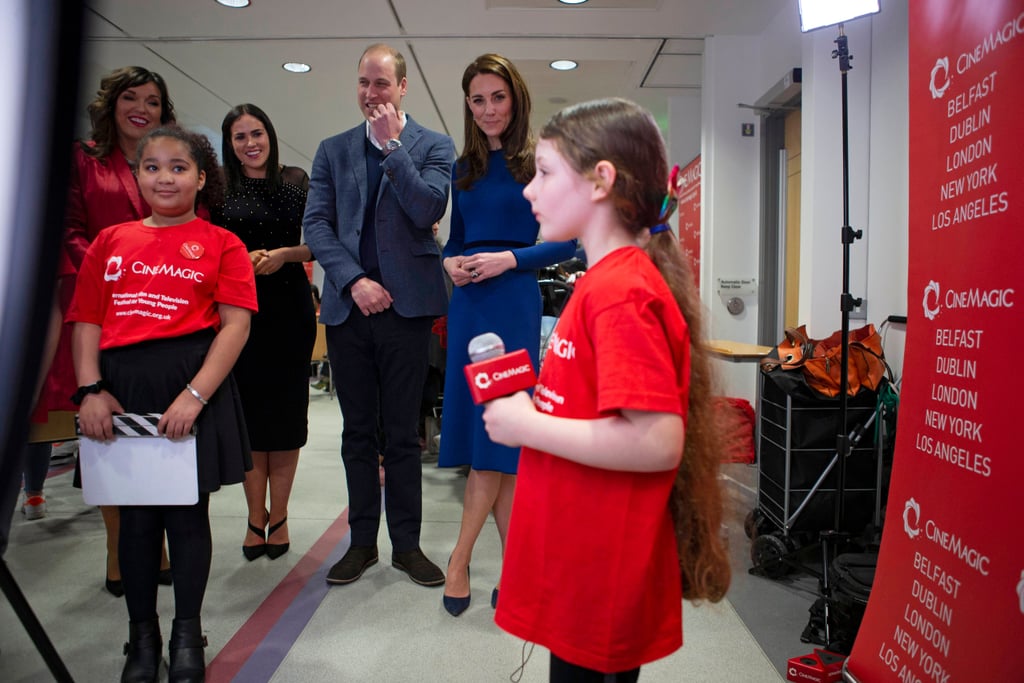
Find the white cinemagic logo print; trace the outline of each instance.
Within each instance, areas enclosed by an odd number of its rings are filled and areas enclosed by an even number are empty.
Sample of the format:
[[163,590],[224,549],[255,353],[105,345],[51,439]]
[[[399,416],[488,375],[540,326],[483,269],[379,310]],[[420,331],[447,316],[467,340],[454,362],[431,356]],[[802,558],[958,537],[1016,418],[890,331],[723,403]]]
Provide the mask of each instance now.
[[480,372],[475,375],[474,380],[475,385],[479,388],[485,390],[490,387],[492,383],[489,374],[485,372]]
[[924,295],[922,303],[925,317],[930,320],[934,320],[937,316],[940,310],[939,303],[939,293],[940,295],[939,284],[935,281],[930,281],[924,291]]
[[940,57],[936,62],[931,72],[929,87],[933,99],[940,99],[949,87],[951,82],[949,78],[949,61],[948,57]]
[[942,309],[1000,309],[1013,308],[1015,303],[1015,288],[1001,288],[983,289],[978,287],[961,290],[948,289],[942,292],[939,283],[931,280],[924,290],[922,302],[923,312],[926,318],[930,320],[936,319]]
[[104,281],[115,281],[119,280],[123,273],[122,268],[122,257],[118,256],[112,256],[107,260],[104,275]]
[[912,496],[905,503],[903,514],[904,530],[908,537],[920,543],[929,543],[939,548],[947,554],[959,560],[966,566],[984,576],[988,576],[991,559],[978,548],[973,547],[968,539],[953,530],[947,529],[934,519],[926,517],[922,518],[921,507]]
[[906,502],[903,514],[904,528],[908,536],[912,539],[916,537],[920,534],[920,529],[918,525],[920,517],[920,506],[913,497]]

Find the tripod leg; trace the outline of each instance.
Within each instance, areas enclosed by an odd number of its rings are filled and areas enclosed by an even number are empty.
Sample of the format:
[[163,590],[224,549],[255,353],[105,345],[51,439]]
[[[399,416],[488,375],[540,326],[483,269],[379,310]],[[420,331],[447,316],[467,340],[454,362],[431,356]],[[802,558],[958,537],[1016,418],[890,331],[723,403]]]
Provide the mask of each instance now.
[[829,532],[822,532],[821,539],[823,570],[822,577],[820,581],[821,591],[824,602],[824,636],[827,648],[831,642],[831,619],[830,608],[831,592],[829,582],[829,570],[831,562],[831,554],[829,551]]
[[29,605],[4,560],[0,559],[0,587],[13,608],[43,659],[55,680],[59,683],[73,683],[73,679],[69,673],[42,626]]

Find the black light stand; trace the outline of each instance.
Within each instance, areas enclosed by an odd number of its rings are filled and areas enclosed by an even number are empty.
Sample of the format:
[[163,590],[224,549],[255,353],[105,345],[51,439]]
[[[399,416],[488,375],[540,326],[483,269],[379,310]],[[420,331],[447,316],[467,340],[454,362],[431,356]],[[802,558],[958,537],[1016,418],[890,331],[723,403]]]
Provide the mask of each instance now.
[[832,59],[838,58],[841,76],[842,177],[843,203],[843,222],[841,238],[843,248],[842,271],[842,291],[840,299],[841,321],[841,345],[838,424],[836,443],[836,452],[838,457],[833,529],[820,532],[823,566],[821,585],[824,608],[824,624],[826,645],[830,643],[829,569],[835,549],[848,535],[841,531],[844,514],[846,459],[851,453],[851,438],[847,430],[848,402],[849,328],[850,312],[862,303],[862,299],[853,297],[849,292],[850,246],[853,241],[862,237],[862,231],[851,229],[849,206],[848,96],[847,73],[851,68],[852,57],[849,53],[847,40],[842,22],[838,26],[839,34],[835,42],[837,46],[832,53]]

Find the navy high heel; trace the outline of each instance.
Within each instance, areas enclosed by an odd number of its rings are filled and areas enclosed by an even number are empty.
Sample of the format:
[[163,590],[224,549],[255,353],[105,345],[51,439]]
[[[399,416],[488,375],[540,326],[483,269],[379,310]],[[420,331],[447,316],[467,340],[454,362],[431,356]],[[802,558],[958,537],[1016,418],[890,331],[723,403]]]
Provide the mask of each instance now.
[[[449,614],[454,617],[458,617],[469,608],[471,600],[471,593],[463,597],[455,597],[444,595],[442,601],[444,607]],[[470,569],[467,564],[467,577],[470,577]],[[450,566],[450,557],[449,564]]]

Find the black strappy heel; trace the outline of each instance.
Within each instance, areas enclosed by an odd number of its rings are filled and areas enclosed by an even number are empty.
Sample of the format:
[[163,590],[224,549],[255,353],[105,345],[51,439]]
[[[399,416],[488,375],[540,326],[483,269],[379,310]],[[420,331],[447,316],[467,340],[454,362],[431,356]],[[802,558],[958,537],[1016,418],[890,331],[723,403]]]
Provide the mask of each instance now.
[[250,521],[247,526],[252,533],[264,539],[264,543],[257,545],[249,546],[243,545],[242,550],[244,557],[251,562],[265,554],[269,554],[267,545],[265,541],[266,537],[266,533],[264,529],[254,526]]
[[[291,543],[287,542],[282,544],[265,543],[265,548],[266,554],[270,560],[276,559],[285,554],[289,549]],[[267,539],[271,536],[287,522],[287,516],[269,528],[267,534]]]

